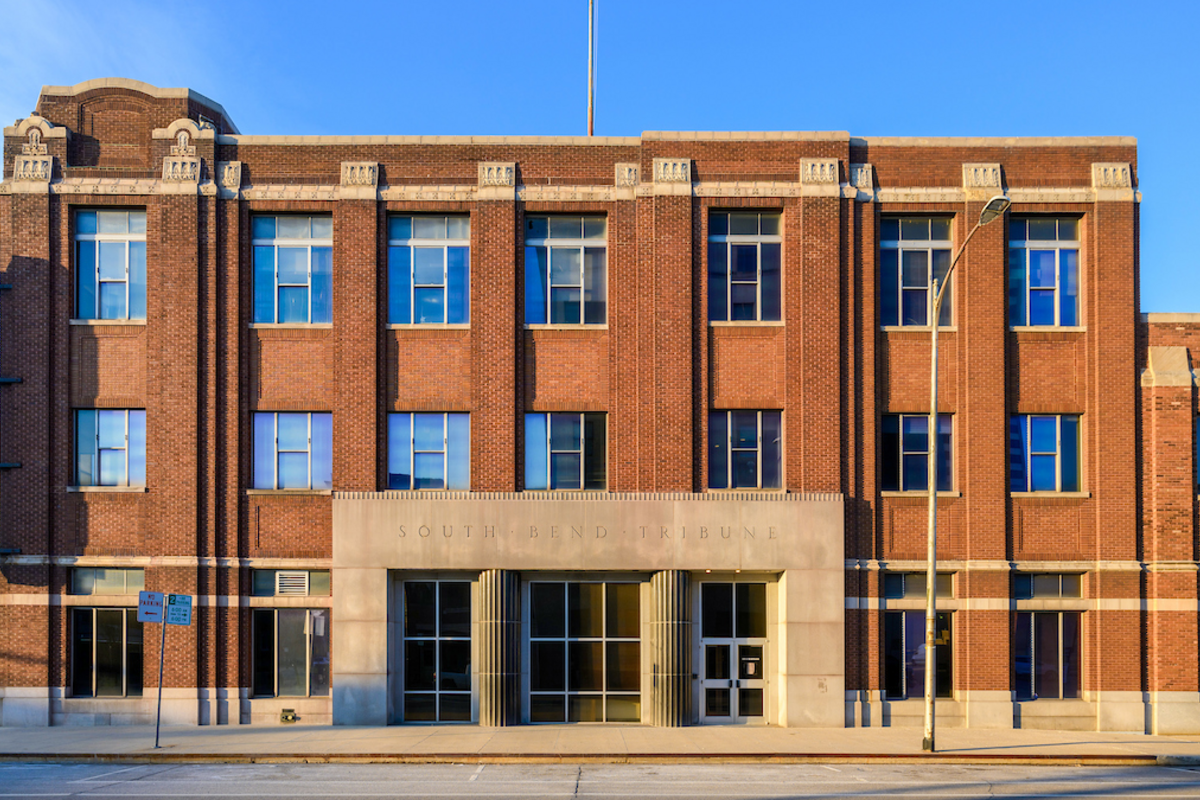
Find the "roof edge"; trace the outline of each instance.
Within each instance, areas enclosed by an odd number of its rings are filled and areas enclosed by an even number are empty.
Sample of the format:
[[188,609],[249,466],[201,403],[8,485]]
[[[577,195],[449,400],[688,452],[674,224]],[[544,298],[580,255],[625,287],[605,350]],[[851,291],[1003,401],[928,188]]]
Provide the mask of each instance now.
[[851,137],[851,144],[857,146],[936,147],[1046,147],[1050,146],[1083,147],[1106,146],[1137,146],[1137,138],[1129,136],[997,137]]
[[524,135],[510,136],[410,135],[226,135],[217,136],[217,144],[236,145],[305,145],[309,146],[330,145],[555,145],[627,147],[641,145],[640,137],[538,136]]
[[849,132],[844,131],[681,131],[644,131],[641,138],[646,141],[828,141],[847,142],[851,140]]
[[1141,320],[1146,323],[1151,324],[1185,323],[1200,324],[1200,313],[1151,312],[1153,313],[1141,313]]
[[75,96],[95,89],[110,88],[118,88],[136,91],[157,98],[185,98],[197,101],[219,112],[235,133],[239,132],[235,123],[221,104],[202,94],[186,87],[170,88],[159,87],[134,79],[115,77],[93,79],[70,86],[52,85],[44,85],[41,89],[41,95],[60,96]]

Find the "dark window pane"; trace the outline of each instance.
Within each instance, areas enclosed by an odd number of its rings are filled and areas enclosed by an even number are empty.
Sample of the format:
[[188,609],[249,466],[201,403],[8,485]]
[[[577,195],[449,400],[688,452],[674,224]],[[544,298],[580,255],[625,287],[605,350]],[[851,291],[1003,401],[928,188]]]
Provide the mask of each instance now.
[[552,453],[550,462],[551,474],[551,489],[581,489],[581,453]]
[[568,635],[572,637],[599,637],[603,635],[603,584],[597,583],[567,583],[569,628]]
[[1014,327],[1027,325],[1025,305],[1026,301],[1026,266],[1025,262],[1026,250],[1014,248],[1009,250],[1009,325]]
[[730,716],[730,690],[726,688],[720,689],[706,688],[705,693],[705,715],[708,717],[726,717]]
[[470,661],[471,644],[469,640],[443,640],[439,642],[440,652],[440,659],[437,675],[437,685],[440,690],[459,691],[469,692],[471,688]]
[[725,213],[712,213],[709,219],[709,236],[727,235],[729,228],[729,216]]
[[328,323],[332,321],[332,247],[313,247],[311,255],[311,273],[312,304],[311,323]]
[[1075,612],[1065,612],[1061,614],[1062,628],[1062,698],[1079,698],[1080,681],[1079,668],[1080,636],[1080,615]]
[[924,416],[915,416],[909,415],[902,418],[902,445],[905,452],[915,452],[928,453],[928,418]]
[[734,321],[751,321],[756,319],[757,297],[758,286],[753,283],[733,283],[730,288],[730,319]]
[[781,320],[781,245],[777,243],[762,243],[761,248],[761,297],[762,307],[761,320],[776,321]]
[[412,217],[391,217],[388,221],[388,231],[389,239],[396,240],[407,240],[412,238]]
[[885,573],[883,576],[883,597],[890,599],[898,599],[905,597],[905,575],[901,573]]
[[1060,315],[1059,324],[1065,326],[1073,326],[1078,324],[1078,291],[1079,293],[1077,262],[1077,251],[1071,250],[1061,250],[1060,255],[1060,280],[1059,284],[1060,294]]
[[781,225],[781,215],[776,213],[762,213],[760,216],[760,233],[765,236],[772,235],[780,235]]
[[756,283],[758,279],[758,246],[753,244],[732,244],[731,249],[731,281],[740,282]]
[[704,678],[710,680],[728,680],[731,676],[730,662],[731,658],[731,645],[705,645],[705,669]]
[[930,235],[930,239],[934,241],[949,241],[951,237],[951,224],[952,220],[948,218],[935,218],[930,220],[931,230]]
[[593,490],[604,490],[606,486],[606,416],[601,413],[584,414],[584,489]]
[[733,456],[733,481],[732,488],[758,488],[758,453],[754,451],[734,451]]
[[758,413],[753,411],[737,411],[731,412],[732,432],[732,446],[736,449],[746,448],[751,449],[757,449],[758,441]]
[[601,248],[589,248],[585,250],[584,263],[584,322],[588,324],[602,324],[606,322],[606,251]]
[[640,722],[640,695],[609,695],[606,700],[606,722]]
[[1078,228],[1079,220],[1075,219],[1058,219],[1058,239],[1061,241],[1074,241],[1078,240]]
[[709,488],[719,489],[728,488],[728,418],[726,412],[711,412],[709,416],[708,440],[709,444],[708,459],[708,484]]
[[905,454],[903,458],[903,469],[904,491],[928,491],[928,456],[924,454]]
[[607,658],[607,673],[606,677],[607,691],[637,691],[640,687],[640,642],[606,642]]
[[72,624],[72,694],[76,697],[93,697],[93,653],[94,637],[92,609],[73,609],[71,614]]
[[547,322],[547,283],[548,256],[546,247],[525,247],[525,324],[542,324]]
[[123,639],[124,611],[119,609],[97,609],[95,613],[95,644],[96,696],[123,696],[123,677],[124,643]]
[[884,415],[881,420],[881,483],[880,487],[882,491],[898,491],[900,487],[900,417],[896,415]]
[[558,691],[565,690],[565,643],[556,641],[532,641],[530,645],[530,691]]
[[144,634],[143,623],[138,621],[136,610],[128,609],[126,613],[126,665],[125,670],[126,696],[139,697],[143,695],[143,678]]
[[406,693],[404,697],[404,717],[406,721],[436,721],[436,708],[437,694],[412,694]]
[[952,418],[948,415],[938,415],[938,430],[937,473],[938,483],[937,490],[942,491],[951,491],[953,486],[952,439]]
[[1079,418],[1075,416],[1062,416],[1061,421],[1061,483],[1060,490],[1066,492],[1080,491],[1079,428]]
[[405,637],[428,636],[436,636],[436,605],[435,596],[436,584],[432,582],[405,582],[405,624],[404,633]]
[[901,253],[902,260],[901,265],[902,284],[904,288],[927,289],[930,285],[928,252],[924,250],[906,250]]
[[744,645],[738,645],[738,655],[737,676],[738,680],[760,680],[764,678],[763,646],[759,645]]
[[447,277],[446,322],[454,324],[468,323],[469,319],[469,247],[450,247],[447,251]]
[[727,298],[728,284],[727,244],[723,242],[709,242],[708,247],[708,308],[710,321],[723,321],[728,320]]
[[[330,611],[323,609],[310,611],[310,635],[311,655],[310,678],[310,696],[329,696],[331,683],[330,674],[330,639],[331,635],[330,624]],[[311,590],[309,594],[317,594]]]
[[885,249],[880,251],[880,317],[879,324],[883,326],[894,326],[899,324],[898,277],[898,250]]
[[603,722],[603,698],[599,696],[570,696],[568,700],[568,720],[572,722]]
[[928,291],[924,289],[915,290],[905,289],[902,295],[902,325],[911,326],[921,326],[928,324]]
[[554,324],[578,324],[581,320],[580,314],[581,308],[581,292],[579,288],[572,287],[570,288],[551,288],[551,313],[550,322]]
[[[904,677],[904,612],[886,612],[884,616],[883,645],[884,669],[884,688],[885,696],[890,699],[903,699],[905,686]],[[902,575],[890,575],[885,578],[902,578]],[[888,598],[894,596],[887,593]]]
[[533,217],[526,220],[526,240],[547,238],[549,232],[548,229],[549,220],[545,217]]
[[1028,481],[1026,467],[1026,460],[1028,451],[1026,423],[1027,418],[1023,416],[1013,416],[1010,420],[1010,441],[1009,445],[1010,475],[1010,491],[1019,492],[1028,491]]
[[1059,574],[1038,574],[1033,576],[1033,597],[1049,597],[1056,598],[1060,596],[1061,588],[1061,579]]
[[953,646],[951,635],[950,613],[938,613],[936,617],[936,648],[935,652],[936,664],[936,696],[942,698],[948,698],[953,696],[953,673],[952,668]]
[[267,609],[255,609],[253,621],[253,696],[269,697],[275,694],[274,668],[275,640],[274,611]]
[[1034,692],[1036,697],[1055,698],[1060,697],[1059,646],[1059,615],[1055,613],[1033,613],[1034,659]]
[[729,214],[729,233],[732,235],[757,235],[759,232],[759,215],[755,212],[734,212]]
[[1019,574],[1014,576],[1014,595],[1016,599],[1031,599],[1033,596],[1033,576],[1026,574]]
[[728,583],[702,583],[701,588],[701,602],[702,636],[706,638],[727,638],[733,636],[733,585]]
[[566,238],[577,239],[582,236],[582,219],[579,217],[549,217],[549,237],[554,238]]
[[778,489],[782,486],[781,466],[782,462],[782,449],[781,412],[763,411],[762,416],[762,488]]
[[763,690],[760,688],[740,688],[738,691],[738,715],[744,717],[763,717]]
[[306,627],[308,612],[303,609],[280,609],[277,613],[277,690],[279,696],[305,696],[308,692],[308,678],[307,671],[308,663]]
[[440,711],[439,720],[445,722],[469,722],[471,718],[471,694],[441,694],[440,699]]
[[901,238],[907,241],[923,241],[929,239],[929,220],[926,218],[903,218],[899,220],[900,226]]
[[738,583],[736,587],[736,636],[741,637],[766,637],[766,589],[765,584],[757,583]]
[[607,624],[606,637],[638,638],[640,633],[640,611],[639,584],[612,583],[607,585]]
[[1057,220],[1053,218],[1032,218],[1027,221],[1028,225],[1028,239],[1036,241],[1054,241],[1057,237]]
[[[951,254],[949,250],[934,250],[933,255],[933,263],[934,273],[939,282],[939,288],[945,281],[945,277],[951,263]],[[939,316],[939,325],[948,326],[952,321],[951,311],[952,307],[952,287],[948,285],[942,293],[942,304]]]
[[565,722],[565,699],[563,695],[530,695],[530,722]]
[[884,218],[880,220],[880,241],[895,241],[899,240],[899,220],[896,218]]
[[905,689],[907,697],[919,697],[923,695],[924,689],[925,646],[924,617],[923,612],[912,612],[904,613],[905,657]]
[[603,687],[603,642],[594,641],[569,641],[568,646],[568,690],[573,691],[601,691]]
[[530,588],[531,596],[531,637],[535,638],[564,636],[564,583],[533,583]]
[[439,635],[443,637],[470,637],[471,613],[470,582],[446,582],[439,584],[440,600],[439,614],[440,618]]
[[426,690],[431,691],[436,688],[436,642],[432,640],[406,640],[405,645],[405,690]]
[[1015,219],[1010,219],[1009,224],[1009,239],[1012,241],[1025,241],[1027,237],[1027,224],[1025,220]]

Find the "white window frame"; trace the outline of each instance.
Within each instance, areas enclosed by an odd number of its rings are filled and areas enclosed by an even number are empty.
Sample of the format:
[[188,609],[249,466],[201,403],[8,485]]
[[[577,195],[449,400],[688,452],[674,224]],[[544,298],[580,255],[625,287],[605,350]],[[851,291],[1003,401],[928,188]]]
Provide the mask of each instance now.
[[[607,491],[609,481],[607,463],[609,450],[608,443],[608,423],[607,414],[603,412],[527,412],[527,414],[537,414],[545,417],[546,436],[545,441],[546,465],[546,489],[539,489],[534,491],[576,492],[581,491]],[[605,447],[604,460],[605,486],[600,489],[585,489],[588,464],[586,458],[586,416],[594,414],[603,417],[605,426]],[[577,449],[565,450],[554,450],[552,444],[552,416],[575,416],[579,418],[580,433]],[[553,455],[558,454],[570,454],[579,453],[579,488],[552,488],[553,478]]]
[[[76,486],[115,487],[135,487],[144,486],[144,482],[135,484],[130,482],[130,434],[129,415],[131,411],[144,411],[140,409],[112,409],[104,408],[88,409],[80,408],[74,410],[75,445],[74,462]],[[119,413],[123,415],[124,425],[124,447],[114,447],[100,448],[99,443],[100,430],[99,417],[100,413]],[[111,484],[101,483],[101,452],[123,453],[125,482]],[[96,414],[96,431],[89,450],[85,453],[84,448],[86,444],[82,439],[79,429],[79,412],[92,412]],[[79,472],[79,458],[83,455],[90,455],[93,460],[93,483],[83,484]]]
[[[1024,455],[1026,480],[1025,489],[1016,491],[1044,493],[1061,493],[1063,480],[1063,447],[1062,421],[1064,416],[1074,417],[1076,421],[1078,439],[1076,456],[1077,484],[1081,489],[1083,485],[1083,415],[1071,414],[1016,414],[1015,416],[1021,419],[1025,430],[1025,439],[1028,444]],[[1055,422],[1056,451],[1034,451],[1031,421],[1036,418],[1053,418]],[[1052,456],[1055,460],[1055,489],[1033,489],[1033,478],[1032,465],[1034,456]],[[1011,480],[1010,476],[1009,486],[1011,491]]]
[[[407,416],[409,420],[409,456],[408,471],[410,482],[408,489],[388,489],[394,491],[465,491],[461,489],[449,489],[450,452],[448,443],[449,433],[449,415],[460,415],[468,417],[468,450],[465,455],[468,462],[468,474],[471,455],[470,450],[470,415],[466,412],[388,412],[388,418],[395,416]],[[414,488],[415,480],[415,462],[418,454],[442,454],[442,488]],[[415,418],[418,415],[442,417],[442,445],[440,450],[418,450],[415,439]],[[386,454],[388,479],[390,483],[391,455],[390,451]]]
[[[312,219],[317,218],[324,219],[329,217],[324,215],[257,214],[252,216],[251,227],[253,231],[253,219],[262,218],[270,218],[275,220],[277,234],[279,218],[303,218],[308,220],[310,238],[283,238],[278,236],[271,238],[253,238],[251,242],[251,265],[252,281],[257,278],[254,257],[255,247],[273,247],[273,318],[269,324],[326,324],[313,322],[312,251],[314,247],[333,247],[332,235],[328,238],[312,238]],[[305,287],[308,291],[308,298],[306,318],[303,322],[279,323],[279,305],[280,289],[289,287]],[[279,248],[304,248],[306,252],[306,283],[281,283],[279,276]],[[252,306],[254,299],[254,292],[252,286],[251,297]]]
[[[778,491],[783,486],[783,462],[785,454],[782,440],[780,444],[780,477],[781,487],[763,489],[763,434],[762,425],[764,413],[780,414],[780,430],[782,439],[782,411],[770,409],[765,410],[739,409],[719,409],[708,412],[710,417],[714,414],[724,414],[726,418],[726,444],[728,454],[726,458],[726,489],[709,489],[709,491],[743,491],[753,489],[760,489],[766,491]],[[752,448],[734,447],[734,435],[732,423],[732,413],[751,412],[757,414],[757,445],[754,449],[756,453],[756,468],[757,482],[755,487],[734,487],[734,452],[749,452]]]
[[[915,215],[899,216],[887,215],[889,220],[895,220],[900,238],[895,240],[880,240],[880,250],[893,250],[897,252],[896,298],[897,318],[895,326],[889,325],[881,326],[886,327],[931,328],[934,298],[932,291],[932,280],[934,273],[934,251],[942,251],[950,253],[953,259],[953,219],[950,220],[951,239],[939,239],[909,240],[903,238],[903,220],[921,219],[928,224],[933,220],[943,220],[947,217],[937,215],[929,216]],[[928,279],[923,287],[906,287],[904,283],[904,253],[924,251],[927,255]],[[906,292],[914,293],[923,289],[926,296],[925,308],[926,316],[924,323],[904,323],[904,297]],[[945,323],[938,323],[939,330],[954,327],[953,292],[953,280],[947,289],[943,301],[943,306],[951,318]],[[932,238],[932,225],[930,224],[930,235]]]
[[[547,237],[525,238],[524,247],[544,247],[547,251],[547,263],[544,277],[546,290],[544,311],[547,323],[534,323],[533,327],[557,327],[562,326],[577,327],[607,327],[609,317],[608,300],[608,280],[609,274],[607,237],[609,220],[607,216],[591,214],[575,215],[553,215],[531,214],[528,218],[547,219]],[[605,255],[605,319],[603,323],[587,322],[587,301],[586,296],[587,278],[586,249],[602,249]],[[549,221],[555,218],[561,219],[565,217],[579,219],[581,234],[587,218],[604,218],[605,234],[603,238],[564,238],[554,237],[549,234]],[[552,323],[553,292],[554,288],[578,288],[580,292],[580,323]],[[578,252],[580,263],[580,284],[552,284],[554,250],[574,250]]]
[[[726,260],[726,298],[725,303],[726,315],[724,320],[708,320],[712,322],[726,322],[739,323],[763,321],[762,274],[762,243],[774,243],[780,245],[780,287],[782,296],[783,264],[782,235],[760,234],[734,234],[714,235],[710,234],[708,238],[709,243],[725,244]],[[756,277],[754,283],[756,288],[755,315],[752,320],[732,320],[733,261],[732,250],[734,245],[754,245],[756,254]],[[774,216],[780,218],[780,227],[782,231],[782,214],[778,212],[763,212],[728,210],[715,210],[710,214],[756,213],[759,217],[759,227],[761,231],[762,216]],[[780,321],[783,316],[783,299],[781,295],[780,302]],[[746,285],[746,281],[735,281],[739,284]]]
[[[1024,324],[1016,327],[1053,328],[1063,326],[1061,320],[1061,255],[1064,250],[1075,252],[1076,280],[1081,290],[1083,266],[1081,242],[1078,238],[1074,239],[1034,240],[1028,238],[1028,225],[1031,220],[1039,217],[1018,217],[1025,225],[1027,239],[1021,240],[1009,239],[1008,248],[1022,250],[1024,255],[1024,269],[1025,281],[1023,289],[1023,297],[1025,312]],[[1031,277],[1030,252],[1032,248],[1040,251],[1054,250],[1054,277],[1053,296],[1054,320],[1053,324],[1034,323],[1031,318],[1031,296],[1034,291],[1047,291],[1052,287],[1031,287]],[[1082,320],[1082,291],[1076,293],[1076,322],[1068,327],[1080,327]],[[1078,218],[1067,217],[1052,217],[1056,224],[1056,236],[1061,227],[1060,222],[1065,219],[1075,221],[1077,237],[1081,222]]]
[[[387,323],[393,325],[458,325],[469,324],[471,315],[470,278],[470,216],[465,214],[427,215],[415,214],[391,214],[388,219],[399,218],[409,218],[415,232],[415,220],[419,218],[439,218],[443,220],[443,227],[446,227],[446,220],[451,217],[465,219],[468,227],[467,238],[424,238],[414,235],[407,239],[388,239],[388,247],[406,247],[409,251],[409,259],[411,280],[409,287],[409,307],[414,321],[407,323]],[[417,284],[416,276],[415,253],[416,249],[440,249],[442,253],[442,281],[441,285],[443,318],[441,322],[419,322],[415,321],[416,311],[416,288],[439,288],[432,284]],[[465,247],[468,252],[468,285],[465,289],[467,301],[467,323],[450,323],[446,321],[448,301],[448,249],[452,247]]]
[[[310,607],[299,609],[305,611],[305,694],[297,695],[293,694],[283,695],[279,694],[279,611],[294,610],[290,607],[252,608],[252,627],[251,652],[253,658],[257,643],[258,616],[270,613],[272,617],[273,632],[272,694],[268,695],[251,693],[251,697],[260,699],[283,698],[332,697],[332,667],[330,673],[330,690],[328,694],[312,695],[313,624],[313,612],[322,612],[330,629],[326,631],[326,636],[330,641],[330,653],[332,657],[332,614],[331,609]],[[251,669],[252,683],[256,665],[252,660]]]
[[[261,414],[268,414],[272,415],[273,435],[273,479],[271,487],[257,487],[255,488],[285,491],[293,491],[298,489],[283,489],[279,486],[280,466],[280,458],[281,454],[303,453],[307,456],[306,460],[307,474],[306,487],[298,487],[300,491],[304,489],[313,490],[313,414],[328,412],[273,411],[253,411],[252,416],[252,426],[254,422],[254,416]],[[304,416],[307,428],[306,433],[307,448],[303,450],[281,450],[279,442],[279,418],[281,414]],[[257,475],[252,474],[252,483],[257,483]],[[252,430],[252,444],[257,438]],[[252,457],[252,469],[257,459]]]
[[[91,694],[83,697],[101,700],[144,696],[145,682],[143,674],[143,694],[129,695],[129,629],[131,621],[136,622],[136,608],[104,606],[72,606],[70,615],[71,633],[71,657],[69,663],[70,678],[69,683],[73,693],[75,682],[75,656],[78,645],[75,616],[80,612],[91,612],[92,637],[90,658],[91,666]],[[97,659],[97,613],[101,611],[115,611],[122,612],[122,665],[121,669],[122,691],[120,695],[97,695],[97,680],[98,676]],[[143,671],[145,667],[146,648],[145,643],[145,626],[143,626]]]
[[[145,224],[146,211],[130,209],[83,208],[75,210],[76,228],[79,215],[83,213],[97,213],[97,233],[86,234],[76,233],[74,250],[76,270],[79,271],[79,242],[92,242],[96,243],[95,254],[95,262],[92,268],[94,307],[89,314],[79,306],[78,276],[76,285],[73,289],[77,319],[98,320],[108,319],[145,321],[145,317],[133,317],[130,313],[130,244],[135,242],[146,243]],[[124,243],[124,281],[105,280],[100,277],[100,250],[103,243]],[[101,286],[105,283],[125,283],[125,315],[120,317],[101,317]],[[126,233],[100,233],[99,228],[99,217],[100,213],[107,214],[125,213],[126,217]],[[129,233],[129,214],[141,214],[143,233]]]

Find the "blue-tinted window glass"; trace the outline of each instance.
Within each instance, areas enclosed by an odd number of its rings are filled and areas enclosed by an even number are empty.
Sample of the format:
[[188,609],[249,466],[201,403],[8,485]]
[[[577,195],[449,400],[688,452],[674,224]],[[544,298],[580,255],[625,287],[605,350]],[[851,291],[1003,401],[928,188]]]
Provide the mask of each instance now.
[[753,244],[734,244],[730,246],[731,253],[730,276],[733,282],[756,282],[758,278],[758,246]]
[[547,247],[525,247],[525,324],[546,324],[547,288],[546,283],[548,266],[547,259]]
[[1026,270],[1025,261],[1026,251],[1019,248],[1011,248],[1009,252],[1009,326],[1017,327],[1026,325]]
[[302,413],[279,413],[277,423],[277,436],[278,446],[281,451],[307,451],[309,439],[309,415]]
[[253,422],[254,450],[253,487],[257,489],[275,489],[275,414],[258,412],[254,414]]
[[710,488],[723,489],[728,487],[728,455],[729,449],[728,420],[726,412],[714,412],[709,414],[709,428],[708,432],[709,446],[709,477],[708,484]]
[[311,221],[309,217],[299,216],[284,216],[276,218],[277,237],[281,239],[311,238],[310,233]]
[[548,444],[545,414],[525,414],[525,488],[529,490],[543,490],[548,488]]
[[548,218],[542,217],[527,218],[526,225],[526,239],[542,239],[547,237],[549,232],[548,227]]
[[309,456],[307,452],[298,453],[292,452],[281,452],[278,456],[278,489],[309,489]]
[[709,225],[709,236],[728,235],[728,214],[715,213],[710,216]]
[[902,435],[903,439],[902,443],[904,451],[911,452],[921,452],[928,453],[928,418],[920,416],[905,416],[903,420]]
[[574,248],[550,248],[550,282],[552,286],[567,285],[579,285],[582,281],[582,263],[580,250]]
[[710,321],[724,321],[728,319],[727,303],[728,281],[727,246],[725,242],[708,242],[708,308]]
[[1063,326],[1074,326],[1078,324],[1078,287],[1077,251],[1071,250],[1060,250],[1060,275],[1059,280],[1060,302],[1060,311],[1059,324]]
[[411,490],[411,465],[412,455],[411,432],[411,417],[408,413],[397,414],[393,413],[388,415],[388,489]]
[[776,411],[763,411],[762,416],[762,488],[776,489],[782,487],[782,444],[781,413]]
[[100,475],[99,485],[106,486],[122,486],[126,484],[126,452],[124,448],[117,450],[99,450]]
[[97,412],[93,410],[78,410],[76,414],[76,481],[79,486],[95,486],[98,478],[98,467],[96,463],[97,427]]
[[1054,288],[1056,284],[1056,251],[1050,250],[1030,250],[1029,255],[1030,288]]
[[880,221],[880,239],[883,241],[896,241],[900,239],[899,228],[899,220],[896,218],[885,218]]
[[100,449],[119,448],[124,448],[126,443],[126,412],[120,411],[103,410],[98,412],[98,445]]
[[900,418],[896,415],[884,415],[881,421],[880,436],[882,457],[881,462],[881,480],[880,487],[882,491],[900,491]]
[[898,277],[898,259],[899,251],[891,249],[880,250],[880,326],[899,326]]
[[938,491],[951,491],[953,486],[952,457],[952,418],[948,415],[938,415],[938,442],[937,463]]
[[758,413],[753,411],[735,411],[730,414],[732,421],[732,447],[736,449],[743,448],[752,448],[757,449],[758,441]]
[[444,489],[444,457],[442,452],[428,453],[416,452],[414,456],[414,470],[413,479],[414,489]]
[[470,440],[469,415],[463,413],[447,414],[447,488],[454,490],[468,490],[470,486]]
[[581,429],[580,416],[576,414],[550,414],[550,447],[552,451],[573,450],[580,450],[581,436]]
[[442,323],[446,322],[443,304],[444,292],[441,287],[419,287],[414,290],[414,321],[418,323]]
[[928,298],[928,291],[924,289],[917,290],[905,289],[902,295],[902,324],[908,326],[919,326],[927,324],[928,318],[927,302]]
[[447,281],[446,322],[453,324],[463,324],[469,322],[469,247],[450,247],[447,251]]
[[1013,416],[1010,420],[1010,442],[1009,446],[1010,476],[1010,491],[1021,492],[1028,490],[1028,481],[1026,463],[1028,452],[1028,435],[1026,427],[1026,416]]
[[581,489],[581,453],[557,453],[551,452],[551,489]]
[[733,461],[732,467],[733,477],[733,488],[758,488],[758,451],[740,451],[736,450],[732,453]]
[[[403,246],[394,246],[389,248],[388,323],[393,324],[408,324],[412,322],[411,299],[411,273],[410,248]],[[394,223],[398,220],[393,218],[390,222]]]
[[1009,224],[1009,239],[1012,241],[1025,241],[1027,237],[1026,233],[1027,226],[1024,220],[1014,219],[1010,219]]
[[126,318],[126,284],[122,282],[101,282],[100,287],[100,310],[99,319],[121,319]]
[[278,280],[279,284],[298,285],[308,285],[309,257],[309,248],[299,247],[278,247],[277,251],[278,267]]
[[445,255],[445,248],[415,247],[413,251],[413,280],[415,286],[443,286],[445,267],[444,263]]
[[1079,418],[1075,416],[1062,416],[1061,421],[1060,443],[1061,471],[1061,481],[1060,490],[1064,492],[1074,492],[1080,490],[1079,449]]
[[388,234],[390,239],[395,240],[407,240],[412,238],[412,217],[391,217],[388,221]]
[[268,216],[253,217],[252,224],[252,238],[257,239],[274,239],[276,234],[276,227],[275,218]]
[[1030,418],[1030,439],[1032,452],[1052,453],[1057,451],[1057,440],[1058,436],[1057,425],[1057,418],[1052,416],[1035,416]]
[[909,491],[924,491],[928,489],[928,454],[916,454],[908,453],[903,456],[902,464],[904,483],[904,490]]
[[755,319],[755,310],[757,306],[757,284],[735,283],[730,285],[730,319],[734,321],[749,321]]
[[1030,491],[1055,491],[1057,487],[1056,475],[1057,465],[1057,456],[1052,454],[1040,455],[1034,455],[1030,457]]
[[146,294],[147,289],[146,262],[146,242],[129,242],[129,318],[143,320],[147,318]]
[[571,287],[564,288],[552,287],[550,300],[551,322],[555,324],[576,324],[581,321],[580,310],[581,292],[579,288]]
[[442,451],[444,446],[444,437],[443,414],[418,413],[413,415],[413,423],[414,429],[413,433],[414,447],[415,451]]
[[585,317],[584,322],[588,324],[602,324],[606,322],[606,250],[601,248],[586,248],[584,252],[584,301]]
[[[951,254],[949,250],[934,250],[932,254],[934,275],[937,279],[940,287],[946,282],[946,275],[951,264]],[[947,285],[942,294],[942,305],[940,310],[938,324],[942,326],[948,326],[952,324],[952,305],[951,301],[952,293],[952,287]]]
[[1031,290],[1029,294],[1029,324],[1039,326],[1051,326],[1055,324],[1055,291],[1051,290]]
[[97,213],[94,211],[81,211],[76,214],[76,234],[93,234],[97,233]]
[[761,284],[762,320],[777,321],[781,319],[781,244],[764,242],[761,246]]
[[1032,636],[1032,614],[1028,612],[1021,612],[1016,614],[1016,622],[1014,632],[1014,674],[1017,699],[1030,699],[1033,695],[1032,689],[1033,659]]
[[279,304],[278,323],[305,323],[309,321],[308,312],[309,291],[307,287],[286,286],[279,289]]
[[99,255],[99,276],[102,281],[124,281],[126,277],[126,250],[127,244],[123,242],[100,242]]
[[128,481],[131,486],[144,486],[146,482],[146,419],[144,410],[130,410],[128,418]]
[[[269,246],[254,246],[254,310],[253,321],[257,323],[270,323],[275,321],[275,263],[274,248]],[[256,223],[260,218],[256,218]]]
[[328,247],[314,247],[311,254],[312,262],[311,288],[312,294],[312,317],[310,321],[314,323],[328,323],[332,321],[332,249]]
[[312,489],[332,490],[332,421],[330,413],[312,413],[311,418],[312,433],[311,437],[312,477]]
[[96,242],[82,241],[78,243],[77,254],[77,314],[84,319],[96,318]]

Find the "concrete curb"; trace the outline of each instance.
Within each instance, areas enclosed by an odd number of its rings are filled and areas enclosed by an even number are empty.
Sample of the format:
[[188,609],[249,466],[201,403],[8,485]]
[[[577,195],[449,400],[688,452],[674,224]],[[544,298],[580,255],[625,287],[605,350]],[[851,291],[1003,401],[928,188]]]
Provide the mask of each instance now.
[[157,764],[563,764],[670,764],[674,763],[757,764],[843,763],[848,764],[915,764],[1066,766],[1200,766],[1200,757],[1159,755],[1023,755],[948,753],[918,754],[754,753],[522,754],[439,753],[435,754],[309,754],[287,753],[239,754],[137,752],[130,753],[0,753],[0,763],[39,762]]

